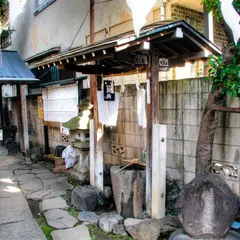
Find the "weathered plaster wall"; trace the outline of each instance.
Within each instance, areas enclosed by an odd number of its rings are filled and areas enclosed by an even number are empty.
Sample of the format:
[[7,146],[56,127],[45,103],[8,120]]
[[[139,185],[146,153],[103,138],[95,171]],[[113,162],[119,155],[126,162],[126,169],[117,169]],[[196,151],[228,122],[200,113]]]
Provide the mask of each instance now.
[[[105,38],[123,33],[129,31],[133,30],[132,15],[131,10],[129,9],[125,0],[115,0],[109,1],[104,3],[95,5],[95,40],[97,41]],[[155,22],[160,21],[160,15],[161,17],[160,10],[161,0],[157,0],[157,1],[151,12],[147,15],[147,25]]]
[[[43,152],[45,151],[44,132],[44,127],[43,122],[42,120],[38,118],[37,97],[31,96],[32,97],[27,97],[27,106],[28,118],[29,136],[30,146],[33,147],[38,146],[42,148]],[[53,154],[57,145],[65,145],[65,144],[61,139],[60,129],[58,128],[49,127],[48,131],[50,152]],[[18,103],[16,98],[11,98],[11,108],[13,119],[13,124],[17,126],[19,131],[19,129],[18,107]],[[17,137],[17,142],[20,143],[20,133],[18,130]]]
[[[43,150],[45,150],[44,133],[44,127],[43,122],[42,120],[38,118],[37,105],[37,98],[35,97],[28,97],[27,103],[28,115],[29,134],[31,146],[35,146],[36,145],[42,147]],[[60,129],[58,128],[49,127],[48,130],[49,144],[50,152],[53,154],[57,145],[64,145],[64,144],[61,140]]]
[[[16,18],[13,25],[16,30],[12,36],[12,43],[11,50],[18,50],[22,57],[25,59],[54,47],[60,46],[62,51],[68,50],[86,14],[90,7],[90,1],[82,0],[73,0],[69,1],[63,0],[57,0],[41,12],[34,17],[35,4],[35,0],[27,0],[23,8],[23,10]],[[89,16],[88,16],[72,47],[80,46],[85,44],[86,38],[90,30]]]
[[[167,125],[167,171],[170,177],[178,180],[182,183],[187,183],[193,179],[195,175],[195,154],[197,141],[201,119],[210,88],[209,83],[201,78],[199,79],[189,79],[173,81],[160,82],[160,123]],[[220,114],[215,136],[213,152],[213,162],[226,163],[240,169],[240,157],[239,153],[240,141],[240,114],[234,114]],[[227,181],[232,188],[240,195],[240,177],[234,181],[233,179]],[[240,103],[236,100],[229,100],[229,105],[235,107],[240,107]]]

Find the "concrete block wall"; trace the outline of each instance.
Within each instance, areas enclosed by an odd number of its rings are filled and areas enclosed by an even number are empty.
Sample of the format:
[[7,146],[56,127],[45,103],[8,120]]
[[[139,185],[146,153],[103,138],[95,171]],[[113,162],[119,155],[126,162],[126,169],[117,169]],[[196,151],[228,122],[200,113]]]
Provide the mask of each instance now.
[[[124,159],[131,159],[135,158],[142,159],[142,152],[146,147],[146,130],[139,126],[137,120],[137,104],[136,97],[137,93],[135,85],[125,85],[125,89],[124,93],[121,93],[121,97],[119,110],[118,117],[117,126],[110,128],[105,126],[104,132],[103,143],[104,159],[104,163],[120,164]],[[124,149],[123,153],[119,154],[114,151],[114,149],[120,149],[118,148]],[[119,91],[119,89],[116,90]]]
[[[195,176],[195,159],[196,147],[200,124],[203,112],[210,89],[210,83],[202,78],[196,79],[187,79],[181,80],[160,82],[160,123],[167,125],[167,171],[169,176],[174,179],[178,180],[181,185],[186,184],[192,180]],[[218,125],[215,135],[213,153],[213,162],[220,163],[236,167],[239,173],[240,165],[240,114],[227,113],[229,114],[221,113],[219,114]],[[232,179],[226,178],[227,182],[234,190],[238,194],[240,194],[240,176],[236,179]],[[240,107],[240,101],[228,99],[228,105],[234,107]]]

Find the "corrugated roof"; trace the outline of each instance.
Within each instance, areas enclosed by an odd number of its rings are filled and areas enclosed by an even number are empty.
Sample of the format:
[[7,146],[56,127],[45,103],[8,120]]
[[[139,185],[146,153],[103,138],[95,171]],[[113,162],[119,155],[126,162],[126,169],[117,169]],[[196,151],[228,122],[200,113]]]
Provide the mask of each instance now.
[[[183,37],[184,38],[180,39],[181,43],[176,50],[179,57],[184,57],[186,49],[189,53],[193,52],[201,51],[204,49],[208,50],[211,54],[217,55],[221,54],[221,50],[215,45],[195,29],[184,21],[183,20],[175,22],[166,22],[157,25],[153,24],[142,29],[140,36],[137,38],[133,31],[109,38],[89,45],[88,46],[72,49],[68,51],[57,54],[35,64],[37,67],[44,66],[50,66],[53,64],[60,65],[68,63],[70,61],[75,61],[81,63],[87,62],[94,61],[94,57],[91,59],[85,55],[95,53],[105,50],[108,51],[113,49],[127,44],[132,45],[137,45],[143,41],[159,40],[160,41],[167,37],[170,41],[169,34],[178,28],[181,28],[183,32]],[[176,45],[177,41],[172,41],[169,45],[170,49]],[[196,51],[196,47],[198,50]],[[171,53],[169,50],[169,54]]]
[[20,83],[33,82],[38,81],[31,71],[30,70],[26,65],[25,63],[21,58],[17,51],[2,50],[0,54],[0,82],[1,84],[12,83]]

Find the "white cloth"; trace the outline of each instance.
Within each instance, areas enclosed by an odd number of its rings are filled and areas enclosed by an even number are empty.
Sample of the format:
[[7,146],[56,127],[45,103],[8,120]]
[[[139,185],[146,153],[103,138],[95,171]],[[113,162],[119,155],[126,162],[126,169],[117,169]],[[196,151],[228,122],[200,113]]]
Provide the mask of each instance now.
[[104,94],[102,91],[98,91],[97,93],[98,103],[98,110],[99,122],[107,126],[116,126],[117,124],[118,112],[120,100],[120,95],[119,93],[115,93],[115,101],[104,101]]
[[146,18],[148,14],[155,4],[156,2],[156,0],[126,0],[127,3],[132,12],[134,29],[136,35],[139,36],[141,28],[147,23]]
[[234,39],[235,44],[237,45],[238,41],[240,38],[240,16],[233,6],[232,2],[234,1],[232,0],[221,0],[221,8],[222,14],[224,18],[224,19],[232,31]]
[[141,88],[139,88],[138,84],[136,84],[137,90],[137,109],[138,121],[138,125],[144,128],[148,127],[147,126],[146,111],[146,90]]
[[62,123],[60,123],[60,133],[63,134],[68,135],[69,137],[70,133],[70,130],[69,129],[62,126]]

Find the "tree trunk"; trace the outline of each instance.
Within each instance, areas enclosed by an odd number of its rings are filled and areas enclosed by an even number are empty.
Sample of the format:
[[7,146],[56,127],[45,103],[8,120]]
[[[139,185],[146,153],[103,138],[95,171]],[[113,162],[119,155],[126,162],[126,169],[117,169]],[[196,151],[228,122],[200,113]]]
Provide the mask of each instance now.
[[212,158],[212,155],[214,136],[217,124],[217,120],[216,111],[212,109],[214,105],[222,106],[224,102],[224,97],[221,93],[221,89],[220,89],[212,91],[209,95],[207,103],[205,108],[200,127],[196,151],[196,175],[198,176],[202,173],[210,170]]

